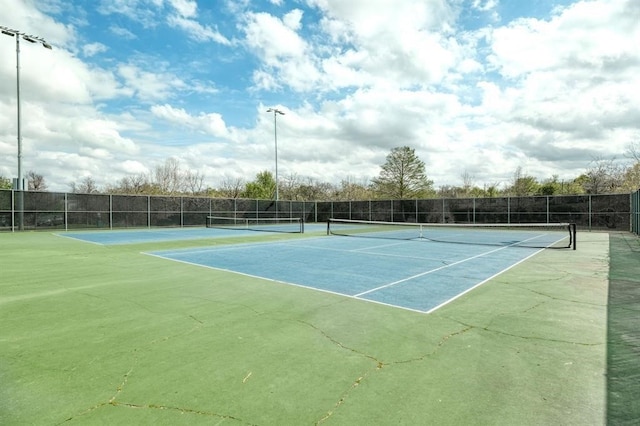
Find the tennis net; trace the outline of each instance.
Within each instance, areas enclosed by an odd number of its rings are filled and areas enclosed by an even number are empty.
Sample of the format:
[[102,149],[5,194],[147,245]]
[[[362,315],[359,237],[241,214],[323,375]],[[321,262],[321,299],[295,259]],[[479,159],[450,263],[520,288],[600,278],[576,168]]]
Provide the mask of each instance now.
[[576,224],[563,223],[489,224],[430,223],[392,222],[334,219],[329,219],[327,225],[327,234],[332,235],[426,241],[482,245],[510,246],[536,248],[571,248],[576,249]]
[[216,228],[240,230],[247,230],[290,233],[304,233],[304,222],[302,218],[292,217],[266,218],[247,218],[229,217],[207,216],[206,228]]

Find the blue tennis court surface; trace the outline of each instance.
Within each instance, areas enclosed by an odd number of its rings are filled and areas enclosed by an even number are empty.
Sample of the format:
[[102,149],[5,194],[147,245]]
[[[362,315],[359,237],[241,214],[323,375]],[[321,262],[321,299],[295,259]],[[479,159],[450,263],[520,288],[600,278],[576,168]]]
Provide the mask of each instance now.
[[405,241],[330,236],[278,242],[235,245],[148,253],[155,256],[196,265],[218,269],[337,294],[359,299],[426,313],[436,309],[536,253],[541,249],[514,247],[494,247],[418,241]]
[[97,244],[106,245],[134,244],[139,243],[171,241],[203,239],[210,238],[245,237],[249,235],[256,235],[257,231],[251,230],[224,229],[216,228],[193,227],[195,228],[161,228],[130,230],[114,230],[96,231],[70,232],[58,233],[57,235],[76,239]]

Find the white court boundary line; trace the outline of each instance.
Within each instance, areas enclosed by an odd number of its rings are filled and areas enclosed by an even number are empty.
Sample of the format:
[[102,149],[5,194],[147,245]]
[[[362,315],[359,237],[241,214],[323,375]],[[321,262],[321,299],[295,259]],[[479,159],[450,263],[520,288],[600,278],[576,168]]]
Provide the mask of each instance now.
[[428,314],[450,303],[473,290],[516,266],[521,263],[529,259],[545,249],[540,249],[535,252],[500,271],[473,286],[449,299],[442,303],[424,312]]
[[162,255],[148,252],[141,252],[141,254],[161,259],[209,269],[224,272],[237,274],[248,277],[276,283],[320,292],[357,300],[361,302],[368,302],[395,308],[424,314],[429,312],[407,307],[378,301],[360,298],[356,296],[311,286],[307,285],[289,282],[237,271],[229,269],[216,267],[198,263],[178,259],[174,259],[170,257],[166,257]]
[[[445,269],[454,266],[506,249],[517,244],[513,244],[511,245],[502,247],[473,256],[433,269],[390,283],[359,293],[353,296],[362,300],[370,300],[368,299],[361,299],[362,296],[387,288],[394,286],[401,283]],[[426,311],[419,311],[421,312],[429,314],[453,301],[483,284],[489,281],[493,278],[505,272],[542,251],[545,249],[540,249],[522,259],[501,270],[489,277],[440,304]],[[527,241],[538,238],[540,238],[537,236],[524,241]]]
[[[374,303],[386,306],[424,314],[428,314],[448,304],[469,292],[541,252],[544,248],[538,250],[512,264],[489,277],[436,306],[426,311],[399,305],[363,298],[362,296],[423,276],[485,256],[504,250],[522,243],[522,241],[510,245],[504,246],[463,259],[399,280],[353,295],[342,293],[335,291],[323,289],[309,285],[294,283],[224,268],[216,267],[194,262],[171,258],[170,255],[190,253],[199,253],[218,250],[233,250],[249,246],[259,246],[271,244],[281,244],[288,245],[288,241],[249,243],[230,246],[214,247],[193,250],[187,248],[173,251],[141,252],[142,254],[162,259],[224,272],[232,273],[268,281],[317,291],[366,302]],[[540,238],[539,235],[523,241]],[[361,249],[345,251],[361,252]],[[319,249],[316,247],[306,246],[306,248]]]
[[359,293],[354,296],[359,297],[371,293],[375,292],[382,289],[391,287],[404,282],[442,270],[451,267],[467,262],[474,259],[488,255],[505,249],[509,246],[506,246],[470,257],[433,269],[393,282]]

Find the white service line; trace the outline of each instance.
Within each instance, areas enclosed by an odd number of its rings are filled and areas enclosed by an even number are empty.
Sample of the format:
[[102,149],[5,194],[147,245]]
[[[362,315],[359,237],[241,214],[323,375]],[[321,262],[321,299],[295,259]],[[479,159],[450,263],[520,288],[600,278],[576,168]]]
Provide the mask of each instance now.
[[358,297],[386,288],[411,280],[415,278],[427,275],[459,264],[503,250],[508,248],[511,246],[505,246],[492,250],[448,264],[409,277],[390,283],[357,294],[353,297]]

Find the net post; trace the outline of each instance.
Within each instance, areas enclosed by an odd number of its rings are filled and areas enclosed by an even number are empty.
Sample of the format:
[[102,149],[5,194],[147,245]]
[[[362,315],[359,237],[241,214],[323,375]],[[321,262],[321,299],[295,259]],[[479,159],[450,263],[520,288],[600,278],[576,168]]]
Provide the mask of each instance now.
[[327,235],[330,235],[330,223],[331,219],[329,218],[327,221]]
[[577,233],[576,228],[577,228],[575,223],[571,223],[570,226],[571,237],[573,244],[573,250],[576,250],[577,248],[577,244],[576,235]]

